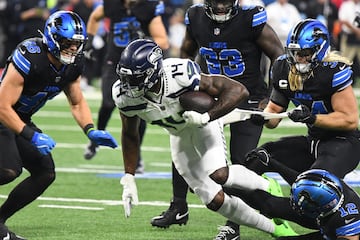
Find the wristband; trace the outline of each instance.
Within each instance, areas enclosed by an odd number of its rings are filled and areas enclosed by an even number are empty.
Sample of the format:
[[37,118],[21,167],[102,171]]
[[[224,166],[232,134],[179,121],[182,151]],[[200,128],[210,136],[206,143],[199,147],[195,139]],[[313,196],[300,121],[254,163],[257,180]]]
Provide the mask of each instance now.
[[22,130],[19,134],[19,135],[23,137],[27,140],[31,140],[35,132],[32,128],[26,125],[25,125]]
[[83,129],[84,132],[87,136],[88,134],[91,130],[94,130],[94,124],[90,123],[92,124],[87,124]]

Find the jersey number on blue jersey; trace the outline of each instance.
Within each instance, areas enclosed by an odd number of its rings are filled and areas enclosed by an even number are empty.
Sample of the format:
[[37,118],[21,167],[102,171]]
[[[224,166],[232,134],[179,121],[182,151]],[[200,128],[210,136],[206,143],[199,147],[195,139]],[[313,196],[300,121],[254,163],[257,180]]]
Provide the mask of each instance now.
[[[200,55],[206,60],[207,67],[210,74],[223,74],[229,77],[233,77],[238,76],[243,74],[245,70],[245,66],[244,62],[242,58],[241,52],[236,49],[223,49],[217,54],[213,49],[209,48],[201,47],[199,50]],[[225,62],[227,64],[221,64]]]

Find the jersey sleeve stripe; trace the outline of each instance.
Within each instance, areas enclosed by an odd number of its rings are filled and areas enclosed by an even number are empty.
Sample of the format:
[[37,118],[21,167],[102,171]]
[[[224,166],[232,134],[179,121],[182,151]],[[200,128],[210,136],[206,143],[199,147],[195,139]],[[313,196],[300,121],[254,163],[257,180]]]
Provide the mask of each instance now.
[[31,63],[20,53],[18,49],[16,49],[13,56],[13,61],[16,66],[22,71],[26,74],[29,74],[30,68]]
[[264,23],[266,23],[267,19],[267,16],[266,11],[262,11],[260,12],[259,12],[255,14],[254,14],[252,22],[252,27],[254,27],[260,25]]
[[165,6],[163,1],[160,1],[159,5],[158,3],[155,10],[155,16],[158,16],[164,14],[165,10]]
[[334,74],[334,76],[332,82],[332,87],[336,87],[340,85],[346,84],[347,82],[352,81],[351,77],[352,73],[352,70],[350,70],[350,67],[348,67]]
[[129,106],[121,108],[119,109],[123,112],[134,111],[146,109],[147,105],[147,103],[145,103],[141,104],[132,106]]
[[355,235],[360,234],[360,220],[357,221],[338,228],[336,230],[336,235],[339,236],[351,236]]

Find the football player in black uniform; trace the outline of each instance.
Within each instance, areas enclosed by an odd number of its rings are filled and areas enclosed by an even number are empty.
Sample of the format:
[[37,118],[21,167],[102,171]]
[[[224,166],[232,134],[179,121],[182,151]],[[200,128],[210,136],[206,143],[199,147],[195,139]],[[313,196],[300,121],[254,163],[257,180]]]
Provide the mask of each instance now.
[[[92,13],[87,24],[87,31],[90,43],[97,31],[100,20],[106,17],[110,18],[111,24],[110,31],[107,37],[107,46],[104,66],[102,71],[101,82],[102,100],[98,115],[97,128],[104,130],[107,125],[115,106],[111,96],[111,87],[118,78],[116,74],[116,65],[120,58],[121,53],[128,44],[133,40],[147,36],[152,38],[162,49],[167,49],[169,46],[166,30],[161,17],[164,12],[164,2],[156,0],[155,1],[143,0],[105,0],[102,5],[98,6]],[[95,142],[90,142],[86,148],[84,154],[84,158],[90,160],[96,153],[98,147]],[[146,126],[146,122],[142,121],[139,128],[140,134],[142,140]],[[143,167],[139,158],[138,167],[139,172]],[[92,45],[87,44],[86,49]]]
[[360,235],[360,216],[359,212],[360,204],[360,196],[349,186],[345,182],[326,170],[318,169],[311,169],[300,174],[292,185],[291,190],[290,197],[279,197],[273,196],[266,192],[260,190],[256,190],[251,198],[245,200],[254,207],[271,216],[278,216],[285,217],[305,227],[317,230],[298,236],[280,237],[276,240],[317,240],[321,239],[332,240],[358,240]]
[[[279,172],[284,179],[291,185],[295,180],[298,174],[309,169],[325,169],[341,179],[356,168],[359,162],[360,148],[360,133],[358,129],[359,120],[358,105],[352,87],[353,81],[352,77],[351,62],[347,59],[330,50],[330,38],[328,30],[321,22],[313,19],[307,19],[298,23],[289,34],[286,46],[287,54],[280,57],[273,65],[272,74],[274,84],[270,100],[264,111],[274,113],[284,112],[288,107],[290,101],[297,107],[289,112],[289,117],[292,121],[306,123],[309,135],[285,137],[273,142],[268,142],[250,152],[247,156],[245,165],[249,168],[254,170],[260,174],[266,171],[272,171]],[[265,120],[265,125],[270,128],[278,126],[280,119]]]
[[108,146],[113,148],[117,147],[116,141],[108,132],[95,130],[90,110],[86,101],[82,94],[80,86],[80,76],[83,70],[82,55],[83,46],[86,40],[86,27],[81,18],[75,13],[67,11],[59,11],[51,15],[47,21],[41,38],[30,38],[20,43],[9,58],[1,78],[0,93],[1,104],[0,109],[0,165],[0,185],[10,183],[20,175],[23,167],[29,171],[30,175],[17,185],[11,192],[0,208],[0,239],[24,239],[10,232],[4,223],[15,213],[33,201],[42,194],[55,179],[55,170],[54,161],[50,151],[55,147],[55,141],[49,136],[43,133],[32,121],[31,117],[48,101],[63,91],[67,97],[71,111],[78,125],[82,128],[89,139],[100,145]]
[[[185,18],[187,30],[181,49],[181,57],[194,59],[197,54],[203,72],[213,74],[222,74],[240,82],[246,86],[250,93],[250,98],[237,107],[248,109],[261,107],[262,100],[267,98],[268,91],[260,70],[260,60],[263,52],[273,61],[284,52],[283,47],[275,32],[266,22],[267,18],[265,9],[261,7],[240,7],[237,0],[205,0],[204,5],[194,5],[188,9]],[[231,124],[230,152],[232,164],[242,164],[246,153],[257,146],[262,130],[262,126],[255,125],[250,120]],[[169,209],[151,220],[152,225],[160,227],[167,227],[172,224],[179,224],[186,223],[188,219],[188,210],[186,201],[187,185],[173,167],[173,199]],[[231,239],[239,235],[238,225],[228,222],[226,226],[221,229],[220,235],[232,235]],[[175,218],[178,213],[183,218]]]

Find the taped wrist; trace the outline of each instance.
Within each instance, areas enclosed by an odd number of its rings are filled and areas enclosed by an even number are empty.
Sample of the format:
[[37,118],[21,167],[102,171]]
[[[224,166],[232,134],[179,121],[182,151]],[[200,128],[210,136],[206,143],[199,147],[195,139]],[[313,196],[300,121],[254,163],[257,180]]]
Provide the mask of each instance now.
[[92,124],[87,124],[83,129],[84,132],[87,136],[89,132],[95,129],[94,126],[94,124],[90,123]]
[[30,141],[31,139],[32,141],[32,138],[35,132],[32,128],[26,125],[25,125],[22,130],[19,134],[21,136],[25,138],[25,139]]

